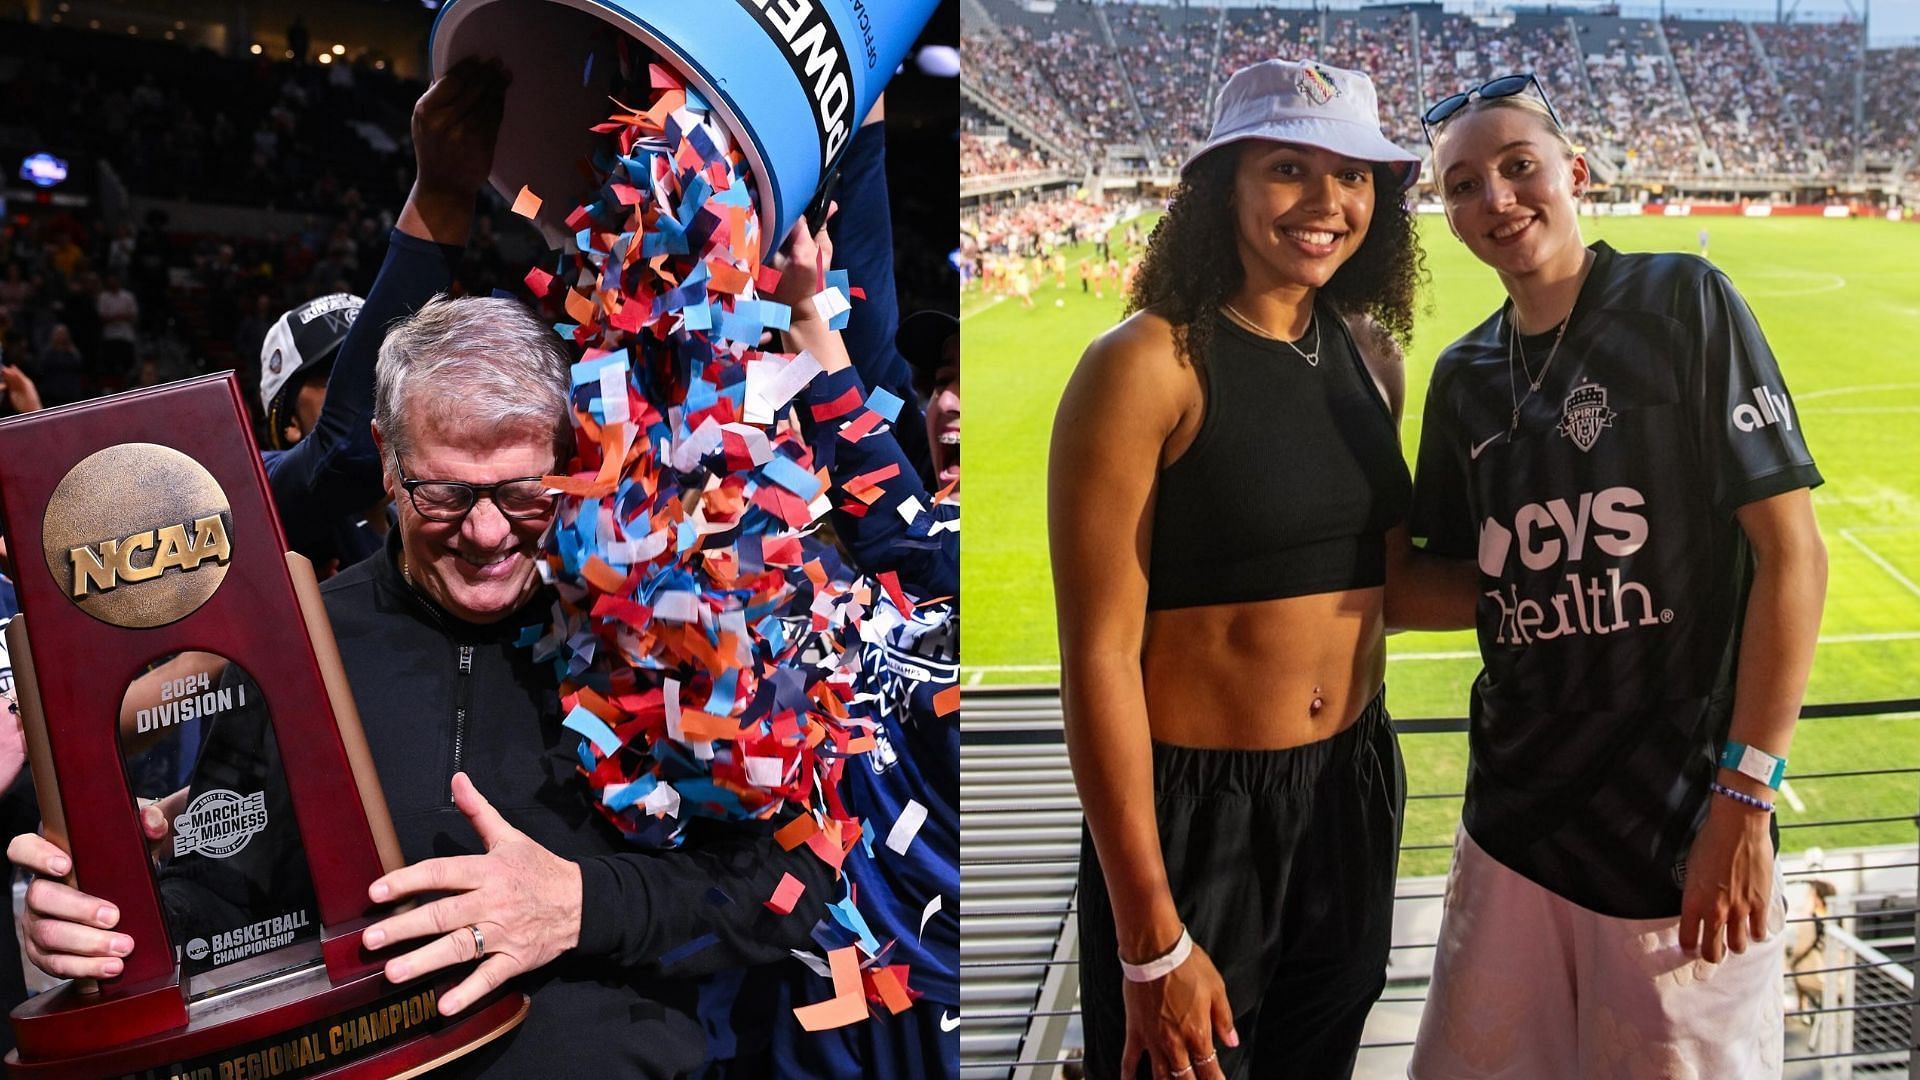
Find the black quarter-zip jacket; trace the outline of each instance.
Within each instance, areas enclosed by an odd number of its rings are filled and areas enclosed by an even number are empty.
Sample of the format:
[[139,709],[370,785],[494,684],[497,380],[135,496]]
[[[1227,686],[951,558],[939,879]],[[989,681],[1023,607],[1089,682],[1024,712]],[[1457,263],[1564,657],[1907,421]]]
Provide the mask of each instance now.
[[[583,907],[578,946],[517,982],[533,999],[526,1019],[515,1030],[433,1074],[451,1077],[607,1076],[661,1078],[698,1075],[711,1056],[762,1044],[775,1017],[732,997],[741,973],[756,966],[795,964],[788,950],[814,948],[810,933],[839,889],[829,868],[803,847],[787,853],[771,836],[794,812],[768,823],[693,822],[681,849],[637,851],[593,807],[577,766],[579,735],[563,727],[553,671],[514,643],[522,627],[544,622],[552,597],[544,589],[506,620],[485,627],[455,619],[417,593],[397,571],[397,535],[385,550],[324,583],[321,590],[406,861],[483,853],[483,845],[451,798],[451,776],[462,769],[510,824],[581,869]],[[277,767],[258,768],[272,823],[245,851],[217,863],[218,880],[181,864],[163,874],[162,889],[177,938],[183,926],[212,927],[240,917],[222,901],[242,897],[253,912],[293,909],[311,896]],[[223,761],[279,762],[270,731],[255,711],[223,717],[202,752],[196,790]],[[786,872],[803,881],[806,891],[787,917],[762,906]],[[714,1014],[701,1016],[702,988]]]

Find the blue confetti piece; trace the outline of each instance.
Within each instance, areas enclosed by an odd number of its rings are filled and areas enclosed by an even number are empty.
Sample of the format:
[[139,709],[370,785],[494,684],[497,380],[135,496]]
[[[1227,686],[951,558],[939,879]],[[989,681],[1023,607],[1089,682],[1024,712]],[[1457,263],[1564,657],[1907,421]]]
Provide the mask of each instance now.
[[491,297],[498,299],[517,299],[511,291],[499,288],[496,288],[491,291]]
[[744,310],[749,306],[743,303],[738,310],[721,314],[720,335],[725,339],[737,342],[752,344],[757,342],[764,327],[756,315]]
[[553,323],[553,329],[557,335],[566,340],[571,341],[574,333],[578,329],[578,325],[570,322]]
[[734,903],[732,897],[716,886],[710,887],[704,895],[705,901],[711,906],[718,908],[730,906]]
[[773,301],[761,300],[758,304],[761,324],[766,328],[784,331],[789,330],[791,325],[791,311],[788,305]]
[[543,628],[539,625],[529,625],[521,629],[516,641],[517,647],[530,647],[536,644],[543,635]]
[[698,304],[683,308],[682,313],[686,329],[690,330],[707,331],[712,329],[713,323],[711,307],[706,304]]
[[580,85],[584,88],[589,86],[594,65],[595,57],[594,52],[590,51],[587,54]]
[[829,920],[823,919],[816,923],[811,933],[811,938],[827,952],[857,943],[857,935]]
[[638,803],[657,788],[659,781],[651,774],[641,774],[631,782],[620,786],[617,790],[610,788],[611,794],[604,797],[603,801],[608,808],[617,812],[628,808]]
[[747,184],[742,181],[736,181],[731,187],[714,195],[711,201],[716,204],[729,207],[750,208],[751,204],[749,190]]
[[589,742],[584,740],[576,745],[576,754],[583,767],[590,771],[596,768],[598,763],[595,759]]
[[701,94],[692,87],[686,87],[685,91],[687,108],[703,113],[710,111],[711,107]]
[[590,740],[603,756],[611,757],[620,749],[621,741],[613,730],[599,717],[582,706],[576,706],[562,722],[562,726],[574,731]]
[[709,279],[710,275],[707,262],[703,260],[697,264],[694,269],[682,282],[682,287],[690,287],[703,284]]
[[715,680],[713,689],[703,711],[715,716],[727,716],[733,712],[738,690],[738,669],[731,669]]
[[[826,286],[839,289],[851,304],[852,296],[849,276],[847,270],[830,270],[826,276]],[[851,308],[833,317],[829,322],[829,329],[842,330],[849,324]]]
[[669,216],[663,215],[658,219],[658,234],[661,238],[663,252],[673,254],[688,254],[689,250],[684,227],[675,219]]
[[[703,164],[710,164],[719,154],[718,148],[705,128],[696,128],[687,134],[687,141],[700,156]],[[689,98],[695,97],[694,92],[689,91]]]
[[694,523],[690,521],[682,521],[676,525],[676,553],[684,553],[694,549],[698,543],[698,531]]
[[571,386],[576,387],[591,384],[597,385],[600,381],[602,371],[609,367],[625,363],[626,358],[624,351],[573,364],[570,370]]
[[766,478],[798,496],[810,502],[819,494],[821,487],[818,477],[782,454],[777,454],[761,469]]
[[592,250],[592,236],[590,227],[584,227],[575,234],[575,242],[580,251],[584,252]]
[[659,962],[663,968],[668,968],[717,943],[719,939],[716,933],[710,932],[669,951],[661,956]]
[[866,407],[890,422],[896,422],[904,401],[884,388],[876,387],[870,392],[866,402]]
[[870,955],[879,951],[879,943],[850,896],[827,906],[835,921],[848,930],[855,934],[863,950]]
[[718,399],[717,389],[713,383],[703,378],[695,377],[689,381],[685,401],[685,410],[688,415],[696,414],[712,406]]
[[695,175],[685,188],[676,218],[679,224],[686,227],[691,227],[693,220],[705,203],[712,191],[711,185],[703,173]]

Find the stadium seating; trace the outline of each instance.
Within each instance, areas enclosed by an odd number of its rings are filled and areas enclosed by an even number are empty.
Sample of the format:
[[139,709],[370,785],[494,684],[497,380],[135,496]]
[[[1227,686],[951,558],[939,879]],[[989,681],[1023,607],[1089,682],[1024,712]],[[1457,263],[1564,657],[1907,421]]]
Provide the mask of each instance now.
[[[1857,153],[1920,175],[1920,113],[1911,108],[1911,88],[1920,84],[1920,48],[1862,50],[1857,24],[1802,22],[1779,24],[1673,18],[1663,21],[1608,14],[1511,13],[1476,19],[1419,7],[1338,11],[1062,0],[1049,11],[1033,10],[1015,0],[969,0],[965,28],[969,78],[1016,120],[1040,128],[1080,161],[1057,164],[1099,167],[1114,145],[1146,146],[1159,166],[1172,167],[1207,132],[1209,99],[1229,72],[1262,58],[1311,56],[1368,71],[1376,83],[1389,136],[1412,148],[1423,142],[1417,116],[1428,102],[1501,73],[1535,71],[1575,139],[1627,177],[1673,175],[1833,178],[1854,168]],[[1855,74],[1865,83],[1863,126],[1854,130]]]

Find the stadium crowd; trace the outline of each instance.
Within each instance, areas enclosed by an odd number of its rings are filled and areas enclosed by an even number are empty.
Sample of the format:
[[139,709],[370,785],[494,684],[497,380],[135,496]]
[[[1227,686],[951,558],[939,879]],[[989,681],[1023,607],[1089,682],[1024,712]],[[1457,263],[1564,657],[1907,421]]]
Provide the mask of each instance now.
[[988,136],[975,134],[963,129],[960,136],[962,170],[969,176],[1023,176],[1047,171],[1050,166],[1044,154],[1034,149],[1015,145],[1007,136]]
[[[970,20],[964,30],[969,79],[999,105],[1096,167],[1111,148],[1146,147],[1159,166],[1174,167],[1206,130],[1208,93],[1229,73],[1261,58],[1310,56],[1371,73],[1388,135],[1405,147],[1423,145],[1418,116],[1428,102],[1498,74],[1533,70],[1541,79],[1572,136],[1631,175],[1717,171],[1732,175],[1792,173],[1830,174],[1852,168],[1855,149],[1892,156],[1919,175],[1920,117],[1909,102],[1920,68],[1920,48],[1861,50],[1857,23],[1742,23],[1673,18],[1662,21],[1583,12],[1567,15],[1520,12],[1500,24],[1421,9],[1343,11],[1064,0],[1049,15],[1026,10],[1011,0],[980,0],[990,20]],[[1853,133],[1853,71],[1865,63],[1865,130]]]

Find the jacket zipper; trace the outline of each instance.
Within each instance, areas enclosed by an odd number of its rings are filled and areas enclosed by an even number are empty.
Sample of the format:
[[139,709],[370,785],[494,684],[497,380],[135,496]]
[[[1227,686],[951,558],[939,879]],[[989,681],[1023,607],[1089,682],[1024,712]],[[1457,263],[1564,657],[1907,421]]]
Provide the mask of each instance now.
[[461,771],[463,764],[463,747],[473,663],[474,646],[461,644],[458,648],[458,676],[456,680],[452,767],[449,775],[447,789],[449,802],[454,801],[451,785],[452,775]]

